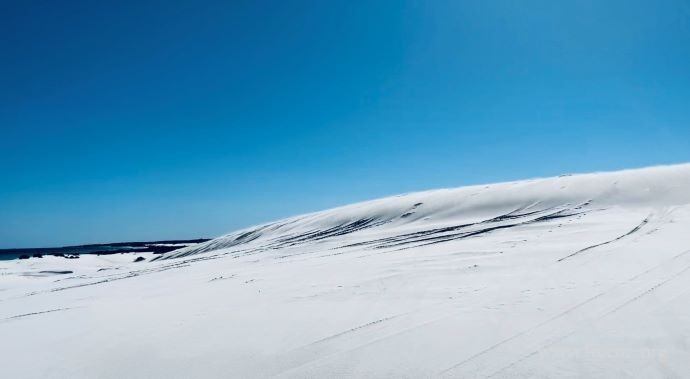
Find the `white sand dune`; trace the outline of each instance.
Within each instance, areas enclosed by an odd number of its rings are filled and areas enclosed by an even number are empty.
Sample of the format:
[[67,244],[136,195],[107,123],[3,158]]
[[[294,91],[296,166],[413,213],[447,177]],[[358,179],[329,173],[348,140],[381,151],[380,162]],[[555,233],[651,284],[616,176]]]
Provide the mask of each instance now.
[[338,208],[237,231],[210,241],[133,263],[134,255],[88,256],[71,260],[54,257],[0,262],[0,373],[7,378],[45,378],[384,377],[601,377],[678,378],[690,376],[690,164],[614,172],[578,175],[412,193]]

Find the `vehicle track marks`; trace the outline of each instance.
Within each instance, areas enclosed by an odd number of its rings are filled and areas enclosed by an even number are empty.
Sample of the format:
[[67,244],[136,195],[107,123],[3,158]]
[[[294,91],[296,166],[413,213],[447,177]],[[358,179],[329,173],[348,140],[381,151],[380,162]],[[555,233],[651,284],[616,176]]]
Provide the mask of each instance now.
[[572,257],[582,253],[596,248],[602,246],[610,244],[616,242],[637,232],[643,227],[648,224],[650,219],[652,215],[649,216],[642,220],[641,223],[636,226],[628,232],[614,239],[584,248],[577,251],[564,257],[558,259],[557,262],[561,262]]

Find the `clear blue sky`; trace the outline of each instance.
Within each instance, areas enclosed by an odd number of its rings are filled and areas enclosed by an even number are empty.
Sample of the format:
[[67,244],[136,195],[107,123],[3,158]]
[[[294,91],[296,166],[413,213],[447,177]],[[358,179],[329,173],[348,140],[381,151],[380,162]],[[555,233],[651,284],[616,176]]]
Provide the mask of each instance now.
[[26,1],[4,2],[0,18],[0,247],[32,247],[85,243],[213,236],[238,228],[291,215],[401,192],[542,176],[690,161],[690,3],[686,1],[341,1],[112,1]]

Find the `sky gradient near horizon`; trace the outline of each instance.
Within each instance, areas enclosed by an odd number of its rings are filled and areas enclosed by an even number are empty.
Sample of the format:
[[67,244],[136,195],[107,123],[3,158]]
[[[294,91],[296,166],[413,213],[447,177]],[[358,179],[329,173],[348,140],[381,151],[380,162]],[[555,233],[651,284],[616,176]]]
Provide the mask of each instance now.
[[690,161],[690,4],[686,1],[627,1],[230,1],[9,2],[3,5],[0,46],[0,248],[40,247],[103,242],[208,237],[274,219],[402,192],[580,172],[611,170]]

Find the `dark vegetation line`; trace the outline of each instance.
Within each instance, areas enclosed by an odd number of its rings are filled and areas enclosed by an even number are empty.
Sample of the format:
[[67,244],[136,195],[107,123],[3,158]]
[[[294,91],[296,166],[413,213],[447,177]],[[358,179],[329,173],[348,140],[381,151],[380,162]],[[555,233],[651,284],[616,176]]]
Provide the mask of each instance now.
[[47,255],[64,257],[65,258],[77,258],[81,254],[109,255],[114,254],[142,252],[152,252],[155,254],[161,254],[178,249],[182,246],[158,246],[161,245],[187,245],[200,243],[208,241],[210,239],[193,239],[191,240],[169,240],[146,242],[125,242],[102,244],[95,244],[48,248],[5,249],[0,249],[0,259],[27,259],[32,257],[37,258],[41,258]]

